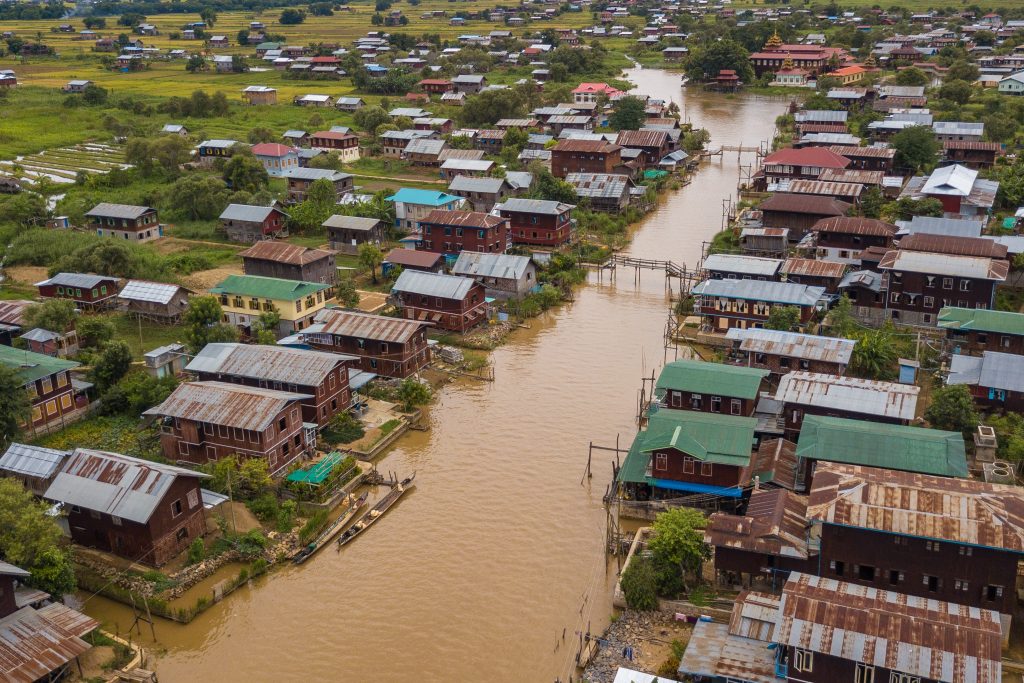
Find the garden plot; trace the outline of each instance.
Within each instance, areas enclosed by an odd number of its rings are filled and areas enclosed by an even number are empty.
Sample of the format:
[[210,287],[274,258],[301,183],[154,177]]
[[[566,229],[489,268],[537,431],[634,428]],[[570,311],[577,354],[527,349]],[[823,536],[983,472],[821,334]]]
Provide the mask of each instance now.
[[77,145],[49,150],[35,154],[17,157],[13,160],[0,160],[0,175],[20,175],[21,181],[33,184],[38,178],[46,178],[57,183],[74,183],[78,172],[83,171],[89,173],[104,174],[115,169],[123,169],[131,167],[124,162],[124,153],[121,147],[97,143],[83,143]]

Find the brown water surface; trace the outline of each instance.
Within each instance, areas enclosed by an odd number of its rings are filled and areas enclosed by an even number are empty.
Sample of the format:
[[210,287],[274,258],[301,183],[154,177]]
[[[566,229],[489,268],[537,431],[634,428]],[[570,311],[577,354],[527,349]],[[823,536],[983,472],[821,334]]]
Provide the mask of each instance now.
[[[495,383],[461,381],[444,388],[430,414],[430,432],[410,432],[379,465],[402,475],[417,470],[417,487],[365,535],[339,553],[329,547],[301,567],[282,570],[239,591],[186,626],[157,621],[158,674],[162,683],[308,680],[456,682],[568,681],[578,628],[601,631],[608,622],[614,571],[607,571],[603,550],[605,515],[600,501],[611,476],[608,453],[597,458],[590,487],[580,486],[589,441],[610,444],[619,433],[625,445],[632,439],[639,378],[662,364],[667,298],[663,273],[644,272],[635,286],[632,271],[620,271],[616,283],[590,281],[574,302],[536,320],[493,353]],[[735,194],[738,168],[735,151],[703,166],[690,185],[668,197],[638,231],[630,251],[634,255],[696,264],[702,244],[721,227],[722,199]],[[630,70],[627,76],[643,94],[678,101],[687,119],[712,131],[712,146],[756,143],[769,138],[785,103],[680,90],[677,74],[654,70]],[[130,609],[100,598],[92,598],[84,611],[123,631],[131,621]]]

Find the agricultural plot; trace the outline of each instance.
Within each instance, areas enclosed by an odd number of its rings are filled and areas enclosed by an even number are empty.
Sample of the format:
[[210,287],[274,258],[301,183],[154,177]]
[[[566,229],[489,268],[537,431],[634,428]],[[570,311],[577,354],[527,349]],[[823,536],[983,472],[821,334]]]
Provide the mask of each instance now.
[[74,183],[79,171],[96,174],[103,174],[115,169],[130,168],[124,161],[124,150],[117,146],[98,143],[83,143],[74,146],[59,148],[25,156],[19,156],[12,160],[0,160],[0,175],[15,176],[20,177],[22,181],[32,184],[41,177],[57,183]]

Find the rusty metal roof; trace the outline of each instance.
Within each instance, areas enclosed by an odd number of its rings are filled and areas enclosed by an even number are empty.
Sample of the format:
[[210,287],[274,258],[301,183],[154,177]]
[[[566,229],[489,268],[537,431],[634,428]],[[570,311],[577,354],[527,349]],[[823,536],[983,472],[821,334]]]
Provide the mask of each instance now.
[[147,522],[169,488],[179,476],[203,478],[209,476],[195,471],[104,451],[78,448],[69,456],[43,497],[49,500],[107,514],[143,524]]
[[189,372],[205,373],[270,381],[308,387],[320,386],[334,369],[355,357],[321,351],[268,345],[252,345],[236,343],[210,343],[205,346],[185,368]]
[[48,620],[30,607],[24,607],[0,620],[0,679],[7,683],[32,683],[54,671],[90,649],[90,645],[59,625]]
[[795,275],[813,277],[833,278],[840,279],[846,272],[848,265],[843,263],[806,258],[790,257],[785,262],[780,270],[783,275]]
[[830,151],[848,158],[854,157],[861,158],[873,158],[890,159],[894,158],[896,152],[895,148],[886,147],[838,145],[834,145],[826,148]]
[[309,395],[219,382],[207,381],[180,384],[163,403],[144,412],[144,415],[180,418],[258,432],[263,432],[290,403],[311,397]]
[[705,542],[716,547],[725,547],[759,554],[804,559],[808,558],[807,529],[807,498],[795,494],[785,489],[762,489],[752,492],[745,516],[718,512],[711,515],[704,534]]
[[332,256],[331,252],[317,249],[313,249],[302,246],[281,241],[269,240],[262,240],[256,242],[253,246],[239,254],[243,259],[247,258],[271,261],[293,265],[304,265]]
[[37,614],[69,632],[75,636],[81,637],[96,629],[100,625],[96,620],[82,613],[72,609],[59,602],[54,602],[37,609]]
[[906,236],[900,239],[899,248],[905,250],[968,256],[994,258],[998,259],[1007,257],[1008,247],[987,237],[965,237],[918,232]]
[[835,524],[865,528],[885,532],[1024,552],[1024,489],[1014,486],[994,484],[963,478],[952,478],[869,467],[821,462],[816,467],[809,499],[808,519]]
[[553,152],[601,153],[610,153],[622,149],[619,145],[607,142],[606,140],[596,140],[574,139],[571,138],[560,141],[555,147],[551,148]]
[[856,183],[867,185],[881,186],[883,181],[884,175],[884,171],[874,171],[859,169],[825,169],[818,178],[818,180],[829,182]]
[[305,330],[305,334],[328,334],[393,343],[406,343],[420,330],[429,326],[425,323],[411,320],[336,309],[329,309],[318,313],[314,324]]
[[909,420],[915,417],[917,398],[920,391],[919,387],[889,382],[800,371],[788,373],[782,377],[774,399],[786,403],[801,404],[868,415]]
[[625,147],[655,147],[660,148],[667,145],[668,135],[665,131],[657,130],[622,130],[618,133],[616,144]]
[[789,193],[833,197],[858,197],[863,191],[863,185],[858,183],[840,182],[827,182],[816,180],[797,179],[788,182],[788,189]]
[[889,251],[879,263],[879,270],[901,271],[931,275],[952,276],[964,278],[998,281],[1005,281],[1009,272],[1009,262],[1004,259],[996,259],[985,257],[956,255],[899,249]]
[[736,598],[729,623],[729,631],[731,635],[754,639],[766,642],[772,642],[782,596],[767,593],[745,590]]
[[741,475],[741,481],[754,481],[756,477],[760,483],[765,484],[770,483],[775,486],[795,491],[796,486],[795,482],[797,465],[797,445],[790,441],[779,438],[777,439],[762,439],[757,450],[753,453],[749,465]]
[[763,211],[769,211],[827,216],[843,216],[850,207],[849,203],[828,196],[811,194],[784,193],[780,192],[774,194],[760,204],[759,208]]
[[697,621],[677,670],[682,674],[736,680],[751,683],[779,683],[775,676],[774,651],[769,649],[767,643],[754,639],[731,635],[727,625],[706,621]]
[[819,336],[808,334],[760,328],[750,328],[746,329],[732,328],[727,333],[727,338],[740,343],[739,349],[749,353],[762,353],[802,359],[842,364],[849,364],[857,340]]
[[22,323],[22,317],[25,310],[29,307],[35,305],[35,302],[24,300],[9,300],[5,301],[0,301],[0,324],[15,325],[20,326]]
[[948,683],[990,683],[1001,680],[1001,624],[998,612],[882,590],[795,572],[784,585],[779,619],[774,636],[775,641],[784,645]]
[[811,229],[815,232],[840,233],[844,234],[892,237],[898,230],[897,226],[877,219],[840,216],[819,220]]

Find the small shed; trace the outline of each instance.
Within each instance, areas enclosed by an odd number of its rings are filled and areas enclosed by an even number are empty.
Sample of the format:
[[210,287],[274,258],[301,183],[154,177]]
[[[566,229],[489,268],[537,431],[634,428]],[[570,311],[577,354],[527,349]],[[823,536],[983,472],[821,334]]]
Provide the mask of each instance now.
[[118,296],[119,308],[130,315],[164,324],[174,324],[180,321],[182,315],[188,305],[189,298],[194,292],[179,285],[141,280],[129,280]]
[[350,254],[357,254],[359,245],[364,243],[381,244],[386,240],[387,232],[384,222],[378,219],[355,216],[339,215],[332,215],[322,224],[328,235],[330,248],[341,253]]

